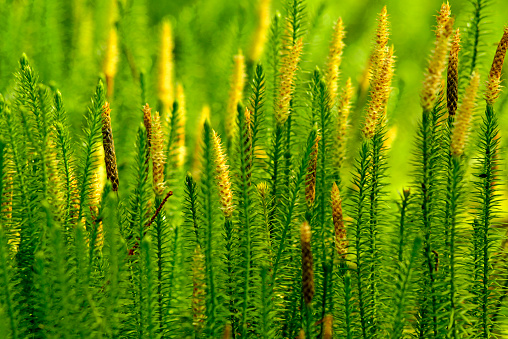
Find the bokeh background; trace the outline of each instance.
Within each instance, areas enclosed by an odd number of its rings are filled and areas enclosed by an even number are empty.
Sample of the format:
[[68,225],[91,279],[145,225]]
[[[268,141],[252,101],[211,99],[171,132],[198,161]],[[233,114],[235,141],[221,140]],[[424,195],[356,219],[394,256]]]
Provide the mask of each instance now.
[[[186,138],[189,149],[193,149],[199,113],[205,103],[211,106],[213,126],[223,131],[223,118],[226,107],[234,56],[239,50],[248,51],[258,19],[257,0],[118,0],[117,4],[108,0],[0,0],[0,92],[8,98],[12,96],[14,75],[20,55],[26,53],[45,84],[61,90],[72,127],[76,135],[80,132],[85,112],[98,78],[102,73],[109,31],[112,25],[118,26],[120,54],[114,94],[111,98],[113,128],[121,172],[125,171],[133,147],[134,133],[141,119],[141,106],[140,73],[144,74],[146,89],[146,101],[158,108],[157,83],[161,22],[168,18],[172,25],[175,44],[175,81],[182,84],[186,92],[188,117]],[[309,74],[316,66],[324,67],[333,24],[341,16],[347,29],[342,67],[341,84],[349,76],[357,87],[365,71],[376,25],[376,16],[386,4],[391,23],[391,42],[394,46],[397,59],[392,97],[389,104],[389,133],[393,139],[390,154],[390,173],[395,192],[408,183],[411,175],[410,160],[417,122],[420,116],[419,95],[424,71],[433,42],[433,28],[436,14],[442,4],[441,0],[340,0],[307,0],[307,30],[303,74]],[[508,0],[472,1],[485,4],[481,53],[479,64],[481,75],[484,81],[504,26],[508,23]],[[474,10],[474,4],[467,0],[454,0],[450,3],[457,27],[466,32]],[[363,104],[361,98],[352,118],[352,141],[358,136],[358,127],[362,120]],[[501,117],[501,131],[506,130],[507,96],[504,92],[498,104]],[[279,12],[284,16],[284,1],[272,0],[271,15]],[[351,143],[350,153],[355,155],[355,144]],[[300,86],[305,89],[305,78]],[[480,102],[479,111],[484,107]]]

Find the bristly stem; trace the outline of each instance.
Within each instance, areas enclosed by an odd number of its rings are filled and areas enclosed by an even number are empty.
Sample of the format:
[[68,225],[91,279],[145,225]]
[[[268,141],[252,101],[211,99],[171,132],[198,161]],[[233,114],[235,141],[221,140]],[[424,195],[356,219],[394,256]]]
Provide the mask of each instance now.
[[377,236],[379,225],[379,214],[381,198],[381,193],[383,173],[384,168],[383,163],[386,156],[383,146],[384,140],[384,132],[381,126],[375,134],[370,145],[370,159],[371,163],[370,186],[370,193],[369,232],[370,270],[370,289],[372,308],[372,325],[371,332],[373,336],[376,336],[377,330],[377,277],[377,267],[376,269],[378,255],[377,254]]
[[435,283],[434,268],[434,262],[432,255],[431,235],[432,231],[432,214],[431,197],[433,192],[430,187],[434,185],[433,181],[435,169],[432,168],[431,161],[433,146],[433,134],[432,113],[424,110],[422,124],[422,168],[421,189],[422,201],[421,205],[423,226],[424,240],[423,250],[426,263],[426,277],[428,285],[424,283],[425,289],[428,288],[430,292],[430,297],[432,301],[432,308],[431,312],[433,333],[435,338],[437,337],[436,299],[434,283]]
[[451,162],[450,191],[449,189],[450,199],[450,209],[449,213],[450,223],[450,244],[449,242],[450,260],[449,266],[450,272],[450,301],[451,315],[452,319],[450,320],[451,326],[452,337],[456,339],[458,335],[457,331],[456,320],[457,306],[456,299],[457,292],[456,275],[456,230],[457,228],[460,204],[459,199],[461,195],[463,172],[461,161],[459,158],[453,157]]
[[421,249],[422,239],[418,235],[414,240],[411,252],[409,258],[404,261],[399,261],[399,266],[396,273],[397,273],[395,293],[395,311],[391,334],[391,339],[396,339],[403,338],[404,326],[404,322],[407,316],[407,304],[410,297],[411,279],[413,268],[417,259],[418,253]]
[[[254,137],[251,128],[251,120],[250,113],[246,113],[240,105],[238,107],[238,142],[237,147],[239,155],[238,187],[239,195],[239,219],[242,231],[240,237],[243,249],[243,268],[244,272],[243,291],[241,315],[240,332],[242,338],[247,337],[247,324],[249,313],[250,298],[252,281],[252,265],[253,251],[252,234],[251,230],[253,223],[252,210],[254,206],[251,198],[252,192],[251,178],[253,159],[253,150],[252,146]],[[256,73],[259,73],[257,68]]]
[[[165,317],[163,298],[163,272],[164,266],[163,262],[164,252],[165,249],[163,245],[164,241],[163,241],[165,224],[164,219],[164,213],[157,213],[153,216],[157,218],[155,218],[154,230],[156,241],[155,248],[156,252],[157,272],[157,284],[158,300],[157,311],[159,315],[158,319],[159,321],[159,329],[162,333],[165,322]],[[161,206],[162,204],[160,197],[156,196],[155,200],[155,204]]]
[[216,337],[221,331],[221,325],[218,318],[219,309],[218,300],[218,293],[216,265],[217,261],[214,254],[216,253],[214,244],[215,224],[216,205],[215,188],[214,172],[215,168],[213,154],[211,128],[208,123],[205,123],[203,133],[203,167],[201,183],[202,202],[200,205],[203,207],[204,243],[206,287],[206,323],[205,332],[207,336]]
[[226,283],[227,289],[227,294],[229,302],[229,320],[233,330],[233,339],[238,329],[238,325],[235,317],[236,315],[236,298],[234,294],[234,288],[233,286],[234,282],[233,278],[234,274],[233,259],[234,244],[233,239],[233,222],[232,218],[226,218],[224,224],[225,251],[225,259],[227,267],[227,279]]
[[91,182],[91,177],[96,170],[98,165],[97,164],[96,153],[100,142],[102,122],[101,113],[105,99],[104,88],[101,80],[99,80],[94,97],[93,97],[91,106],[88,111],[87,122],[88,120],[88,127],[85,131],[84,154],[84,160],[82,164],[82,171],[80,179],[80,191],[79,195],[80,207],[78,213],[78,221],[82,218],[86,199],[89,195]]
[[272,280],[272,286],[276,279],[282,253],[286,245],[286,239],[288,235],[290,225],[292,221],[295,208],[298,197],[298,193],[304,180],[310,155],[316,136],[316,131],[312,130],[307,140],[306,147],[305,146],[300,166],[296,176],[293,181],[289,190],[289,197],[283,215],[283,225],[281,239],[277,249],[273,267]]
[[475,183],[478,190],[478,199],[480,206],[477,217],[479,229],[479,239],[475,239],[481,243],[478,259],[480,265],[479,270],[481,276],[479,282],[480,286],[477,290],[479,294],[478,302],[480,309],[480,327],[477,332],[484,338],[489,338],[492,330],[491,315],[491,287],[493,284],[491,277],[491,268],[492,264],[490,260],[492,244],[492,226],[498,205],[495,189],[497,185],[495,181],[498,171],[497,167],[498,162],[497,158],[499,143],[497,136],[498,132],[497,118],[492,104],[487,102],[487,105],[481,129],[480,160],[478,177],[481,178]]
[[[415,212],[418,216],[418,224],[423,237],[422,256],[424,267],[422,267],[420,284],[422,291],[419,297],[420,302],[419,309],[419,318],[417,323],[419,335],[432,335],[435,339],[445,330],[444,326],[440,326],[438,320],[444,316],[438,312],[439,307],[444,307],[438,295],[439,285],[437,279],[442,277],[442,274],[438,274],[438,254],[444,255],[439,244],[443,243],[441,234],[444,223],[442,213],[445,207],[439,202],[445,198],[442,193],[447,183],[443,183],[444,167],[446,145],[443,141],[443,131],[445,123],[441,123],[444,110],[441,94],[431,110],[423,109],[421,122],[419,123],[417,156],[416,161],[417,166],[415,173],[416,179],[414,188],[415,198]],[[427,333],[432,330],[432,334]]]
[[370,166],[369,149],[368,143],[364,142],[360,150],[359,158],[357,161],[355,177],[353,178],[356,189],[352,198],[353,202],[353,211],[352,215],[354,224],[355,240],[355,254],[357,281],[358,305],[360,313],[360,322],[363,339],[369,338],[368,333],[369,333],[368,324],[371,323],[369,318],[370,314],[367,313],[368,305],[368,301],[366,298],[365,284],[367,283],[370,272],[366,272],[368,269],[366,259],[364,258],[365,246],[365,242],[364,238],[365,232],[365,218],[368,198],[369,184],[368,170]]
[[479,53],[480,35],[480,23],[484,15],[483,10],[485,6],[484,0],[477,0],[476,3],[473,3],[474,7],[474,14],[472,28],[474,30],[473,35],[473,40],[474,38],[472,49],[471,47],[472,52],[470,66],[470,75],[477,67],[477,58]]
[[[10,272],[8,244],[4,232],[4,228],[0,226],[0,280],[3,287],[2,303],[7,312],[9,320],[10,333],[13,339],[18,339],[18,332],[17,325],[18,323],[14,298],[12,289]],[[4,196],[3,193],[3,184],[6,170],[5,161],[5,144],[0,139],[0,183],[0,206],[2,206]],[[0,215],[0,220],[3,221],[3,215]]]
[[272,190],[271,188],[272,199],[272,203],[270,215],[270,233],[272,233],[274,227],[277,210],[278,201],[280,196],[279,187],[279,182],[280,170],[282,158],[282,145],[284,133],[283,127],[277,124],[275,128],[273,142],[272,167],[271,182]]
[[[328,198],[330,197],[329,187],[331,187],[328,173],[330,160],[328,156],[329,152],[329,135],[331,122],[330,101],[329,93],[326,84],[319,71],[317,69],[314,73],[313,86],[314,92],[314,101],[316,101],[318,112],[316,112],[318,116],[320,131],[319,148],[318,157],[320,161],[319,172],[319,176],[317,176],[317,190],[319,202],[318,227],[319,233],[321,237],[320,241],[321,263],[323,270],[323,290],[321,306],[321,320],[325,317],[327,310],[332,305],[327,305],[328,295],[332,290],[331,282],[333,275],[333,261],[330,259],[333,255],[328,254],[334,250],[328,251],[327,240],[331,238],[331,229],[332,231]],[[322,320],[320,328],[320,336],[323,332],[324,322]]]
[[409,204],[410,190],[405,188],[402,195],[402,201],[400,205],[400,212],[399,231],[398,238],[399,236],[398,253],[398,263],[402,262],[403,258],[403,254],[405,245],[405,240],[407,236],[405,232],[406,226],[406,216]]

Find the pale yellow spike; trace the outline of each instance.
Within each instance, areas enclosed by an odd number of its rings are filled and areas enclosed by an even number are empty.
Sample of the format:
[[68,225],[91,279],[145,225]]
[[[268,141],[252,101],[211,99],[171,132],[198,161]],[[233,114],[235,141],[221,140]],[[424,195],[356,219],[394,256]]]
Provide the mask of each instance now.
[[108,38],[105,57],[103,69],[106,78],[107,88],[107,93],[108,97],[112,97],[114,89],[114,79],[117,72],[118,60],[119,55],[118,46],[118,38],[117,29],[113,26],[110,30]]
[[451,139],[451,154],[458,157],[464,153],[464,149],[470,132],[470,127],[476,104],[477,94],[480,82],[480,78],[479,73],[473,72],[468,86],[466,89],[462,102],[458,108]]
[[155,194],[159,196],[163,195],[165,190],[164,173],[164,167],[166,162],[166,158],[164,150],[165,140],[159,112],[155,112],[152,120],[151,131],[151,152],[153,175],[153,182]]
[[246,76],[245,58],[240,50],[237,55],[234,56],[234,66],[233,73],[231,77],[230,88],[228,103],[227,107],[226,126],[226,131],[228,139],[231,141],[235,138],[237,130],[237,126],[236,122],[238,114],[237,106],[241,101],[243,96],[243,92]]
[[369,78],[375,77],[379,67],[382,65],[387,50],[386,48],[388,44],[389,36],[389,26],[387,10],[385,5],[382,10],[378,16],[378,24],[376,34],[374,49],[371,56],[370,63],[370,71]]
[[185,161],[186,156],[185,133],[186,121],[187,117],[186,106],[185,93],[182,85],[179,83],[177,86],[176,95],[176,99],[178,103],[178,109],[176,114],[178,114],[178,122],[176,128],[176,139],[175,141],[177,149],[176,160],[176,164],[178,168],[183,168]]
[[197,131],[195,141],[196,139],[193,155],[192,170],[191,170],[193,178],[198,182],[201,175],[201,167],[200,154],[203,144],[203,140],[202,136],[205,122],[210,119],[210,108],[208,105],[204,105],[201,111],[200,117],[198,123],[195,127]]
[[329,50],[327,65],[326,75],[325,75],[327,87],[329,92],[331,105],[334,106],[336,101],[338,89],[338,82],[340,71],[340,67],[342,60],[342,56],[345,45],[343,41],[345,34],[343,23],[340,17],[335,24],[332,39]]
[[169,20],[164,20],[161,29],[161,38],[159,56],[158,97],[162,104],[162,113],[163,121],[166,126],[169,121],[170,115],[174,99],[173,77],[174,69],[173,51],[174,45],[171,26]]
[[499,96],[501,89],[501,75],[503,67],[504,61],[508,47],[508,27],[506,27],[503,35],[498,45],[491,68],[489,74],[489,78],[487,84],[486,96],[486,100],[489,104],[493,104]]
[[262,55],[266,44],[268,30],[270,25],[270,8],[271,0],[259,0],[258,7],[258,22],[256,30],[254,34],[253,40],[250,51],[249,56],[250,60],[254,62],[258,62]]
[[218,134],[213,130],[213,146],[215,155],[216,175],[217,183],[219,190],[219,195],[220,201],[225,218],[228,219],[232,217],[234,209],[233,204],[233,196],[231,188],[231,179],[229,170],[229,166],[227,164],[227,156],[223,148],[221,140]]
[[446,66],[446,59],[451,45],[450,38],[453,32],[453,26],[454,20],[450,16],[450,7],[448,3],[442,5],[440,13],[437,17],[436,38],[434,45],[434,49],[432,52],[425,76],[421,98],[421,105],[425,111],[431,111],[436,101]]
[[346,157],[346,152],[348,132],[348,120],[353,98],[355,91],[350,78],[348,78],[340,96],[338,102],[337,130],[337,145],[334,149],[335,154],[333,159],[335,168],[339,168],[342,167],[342,163]]
[[282,59],[280,71],[279,70],[280,80],[275,106],[275,116],[278,125],[283,125],[288,119],[290,112],[290,103],[293,95],[296,73],[303,48],[303,41],[302,38],[296,41],[294,45],[286,48],[287,49],[286,53]]
[[378,67],[378,69],[372,82],[370,100],[367,109],[366,119],[363,131],[364,136],[368,139],[372,139],[379,128],[380,124],[384,124],[386,119],[386,107],[392,89],[391,85],[394,69],[394,65],[393,46],[389,48],[384,56],[384,60],[380,61],[381,63]]

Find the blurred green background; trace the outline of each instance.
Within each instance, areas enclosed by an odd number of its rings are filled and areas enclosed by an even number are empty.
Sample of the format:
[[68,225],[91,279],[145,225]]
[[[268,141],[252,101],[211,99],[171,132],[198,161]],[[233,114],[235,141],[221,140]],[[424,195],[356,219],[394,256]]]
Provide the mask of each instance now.
[[[84,113],[102,70],[109,28],[116,17],[120,43],[120,53],[114,96],[111,100],[113,127],[121,173],[130,157],[136,128],[141,120],[141,94],[139,82],[139,72],[145,73],[146,100],[153,107],[157,107],[157,62],[160,40],[160,24],[167,17],[172,23],[175,42],[175,81],[184,84],[187,100],[187,142],[191,151],[195,140],[197,118],[203,105],[209,104],[212,111],[212,122],[220,131],[227,102],[233,55],[239,50],[248,51],[257,22],[257,1],[233,0],[118,0],[119,15],[112,13],[112,1],[106,0],[0,0],[0,92],[8,98],[12,96],[13,74],[16,70],[19,57],[25,51],[44,83],[61,90],[73,129],[78,133],[82,125]],[[325,62],[333,24],[341,16],[347,29],[342,67],[341,84],[349,76],[357,86],[366,65],[376,25],[376,15],[386,4],[391,22],[391,41],[394,45],[397,58],[393,92],[389,107],[389,126],[396,126],[396,137],[392,145],[389,173],[397,191],[410,180],[410,160],[416,128],[420,114],[419,96],[423,75],[432,46],[435,16],[442,3],[438,0],[344,0],[340,1],[308,0],[307,5],[307,32],[303,71],[309,73],[317,66],[322,68]],[[504,25],[508,24],[508,1],[488,1],[485,20],[480,68],[483,84]],[[473,4],[466,0],[449,1],[458,27],[466,29],[474,9]],[[273,0],[270,13],[285,13],[283,2]],[[362,122],[362,106],[352,116],[354,128]],[[506,93],[499,102],[499,111],[506,111]],[[501,131],[508,126],[503,114]],[[352,144],[350,153],[356,154]]]

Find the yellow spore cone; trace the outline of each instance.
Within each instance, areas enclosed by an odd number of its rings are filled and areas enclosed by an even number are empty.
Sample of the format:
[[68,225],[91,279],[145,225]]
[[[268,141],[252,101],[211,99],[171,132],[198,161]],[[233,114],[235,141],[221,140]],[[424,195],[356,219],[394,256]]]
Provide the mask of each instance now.
[[166,124],[169,119],[170,110],[173,104],[174,98],[173,78],[174,68],[173,52],[174,46],[172,32],[169,20],[164,20],[162,24],[161,33],[161,38],[159,60],[158,96],[159,99],[163,107],[162,115]]
[[334,226],[335,240],[335,247],[337,252],[340,257],[344,259],[346,258],[348,243],[347,238],[347,234],[344,222],[342,204],[342,199],[340,195],[339,188],[334,181],[332,188],[331,193],[332,217]]
[[118,37],[117,30],[114,26],[110,30],[108,38],[105,57],[103,69],[106,78],[107,88],[107,93],[108,97],[112,97],[114,89],[114,79],[117,72],[117,68],[119,56],[118,45]]
[[277,124],[282,125],[287,121],[290,113],[290,102],[292,98],[294,89],[295,78],[303,47],[303,41],[301,37],[295,44],[287,49],[286,53],[282,59],[280,71],[279,70],[280,80],[275,106],[275,115]]
[[340,17],[335,24],[332,39],[329,50],[326,73],[326,82],[330,97],[330,102],[332,106],[334,105],[337,97],[338,87],[338,82],[340,71],[340,66],[342,61],[342,57],[343,51],[345,45],[343,41],[345,34],[343,23]]
[[334,164],[335,167],[338,168],[342,167],[342,163],[346,156],[347,137],[348,121],[349,115],[351,108],[352,104],[352,100],[355,93],[351,80],[351,78],[348,78],[341,94],[339,98],[338,106],[337,127],[337,146],[335,147]]
[[216,173],[216,177],[219,190],[219,195],[220,201],[224,215],[226,219],[233,217],[233,197],[231,187],[231,182],[229,170],[229,166],[227,164],[227,157],[223,149],[222,145],[221,140],[218,134],[213,130],[213,146],[215,155]]
[[487,83],[486,98],[487,103],[492,104],[496,101],[499,96],[501,89],[501,75],[504,62],[508,46],[508,27],[506,27],[503,35],[498,45],[491,68],[489,74],[489,78]]
[[394,65],[393,46],[388,49],[383,59],[378,67],[378,69],[372,82],[370,99],[367,110],[365,125],[363,131],[364,136],[368,139],[372,139],[380,126],[380,124],[384,124],[386,119],[386,108],[390,94],[392,89],[391,85],[394,69]]
[[454,116],[456,112],[457,108],[458,98],[458,56],[460,48],[460,32],[458,28],[453,38],[453,39],[448,62],[447,79],[447,103],[448,113],[450,116]]
[[271,0],[260,0],[258,4],[258,23],[254,34],[253,41],[249,55],[250,60],[254,62],[258,62],[263,53],[267,38],[267,34],[270,24],[270,8]]
[[476,105],[476,101],[480,80],[479,73],[473,72],[468,86],[466,89],[462,102],[458,110],[452,133],[451,142],[451,154],[458,157],[463,154],[467,140],[472,119]]
[[196,127],[197,131],[195,140],[196,140],[193,153],[192,171],[192,175],[197,182],[200,177],[201,173],[201,169],[200,152],[203,145],[203,141],[202,136],[205,122],[210,119],[210,108],[208,105],[204,105],[201,111],[200,117],[198,123]]
[[166,158],[164,150],[165,140],[159,112],[155,112],[152,123],[151,144],[151,152],[153,175],[153,182],[154,190],[155,194],[159,196],[163,195],[165,190],[164,173],[164,169]]
[[316,174],[318,155],[319,143],[322,137],[318,134],[315,139],[307,170],[305,182],[306,186],[305,187],[305,196],[307,205],[310,210],[313,207],[315,198]]
[[182,168],[184,165],[186,156],[185,133],[187,115],[185,95],[183,87],[181,84],[177,84],[176,99],[178,103],[178,109],[176,113],[178,115],[178,119],[176,127],[176,134],[175,132],[176,140],[175,139],[177,155],[176,153],[176,164],[178,168]]
[[227,135],[229,140],[232,141],[236,135],[237,128],[236,123],[237,118],[238,114],[237,107],[242,99],[245,80],[246,76],[245,69],[245,58],[240,50],[239,53],[234,56],[234,66],[233,73],[231,79],[231,84],[227,109],[226,128]]
[[421,105],[425,111],[431,111],[436,101],[441,82],[442,76],[446,66],[446,59],[450,46],[450,37],[452,33],[454,20],[450,16],[450,7],[447,3],[442,5],[440,13],[437,17],[436,38],[434,48],[432,52],[425,76],[421,98]]

